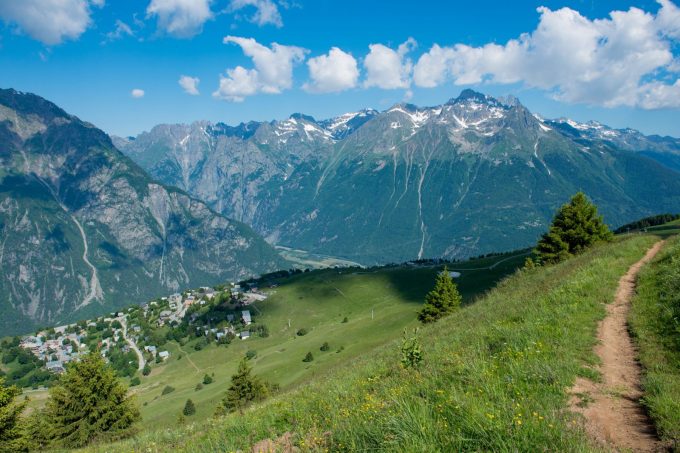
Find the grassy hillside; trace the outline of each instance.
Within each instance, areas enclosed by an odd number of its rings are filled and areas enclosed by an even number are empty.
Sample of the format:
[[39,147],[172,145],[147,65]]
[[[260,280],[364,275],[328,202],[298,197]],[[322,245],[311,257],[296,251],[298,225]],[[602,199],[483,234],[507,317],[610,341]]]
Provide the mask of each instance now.
[[399,342],[392,342],[346,367],[340,367],[304,386],[264,402],[241,415],[236,414],[208,422],[146,433],[120,444],[95,447],[93,451],[229,451],[249,448],[259,441],[266,440],[279,448],[290,442],[305,451],[455,451],[459,450],[492,451],[587,451],[595,449],[586,438],[577,416],[567,411],[567,390],[577,376],[598,377],[591,366],[597,360],[592,350],[597,322],[604,316],[606,303],[612,300],[619,278],[659,238],[649,235],[629,235],[555,266],[520,272],[507,279],[482,299],[437,324],[423,328],[418,333],[426,357],[419,370],[404,370],[400,364]]
[[[669,240],[665,249],[651,265],[642,271],[639,278],[637,296],[632,305],[630,320],[631,328],[640,352],[640,361],[644,368],[643,385],[645,393],[644,402],[662,438],[670,442],[676,450],[680,449],[680,240],[676,237]],[[677,227],[680,222],[675,222]]]
[[[309,272],[270,281],[276,287],[265,290],[269,297],[248,307],[257,325],[267,325],[270,335],[266,338],[254,336],[246,340],[234,340],[227,346],[213,344],[199,351],[193,345],[203,339],[195,339],[181,346],[172,340],[164,346],[171,354],[170,359],[161,364],[154,365],[148,377],[141,376],[141,385],[130,388],[139,401],[143,419],[142,428],[148,430],[175,425],[187,399],[192,398],[198,411],[189,421],[203,420],[212,416],[240,360],[249,350],[258,353],[250,362],[257,374],[287,390],[332,371],[341,369],[378,347],[401,336],[404,328],[417,325],[416,314],[427,291],[431,289],[440,266],[423,266],[390,267],[364,270],[352,269],[328,269]],[[502,255],[473,260],[453,265],[463,273],[457,282],[467,304],[491,288],[501,279],[522,265],[526,255],[520,252],[514,255]],[[44,402],[44,395],[39,392],[31,392],[31,407],[40,407]],[[214,382],[196,391],[197,384],[201,383],[205,374],[210,374]],[[301,362],[308,352],[312,352],[315,361],[308,363]],[[172,386],[176,391],[162,396],[165,386]],[[320,348],[324,342],[329,342],[330,350],[323,352]],[[296,332],[304,327],[309,333],[299,337]]]

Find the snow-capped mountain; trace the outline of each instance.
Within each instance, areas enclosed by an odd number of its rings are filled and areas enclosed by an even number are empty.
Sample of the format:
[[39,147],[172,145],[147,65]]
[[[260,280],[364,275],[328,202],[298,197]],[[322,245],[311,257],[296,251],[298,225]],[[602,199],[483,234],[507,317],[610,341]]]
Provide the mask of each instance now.
[[[575,191],[584,189],[602,209],[608,221],[614,225],[649,214],[680,210],[680,140],[645,135],[629,129],[616,130],[594,122],[578,123],[568,120],[546,120],[528,110],[514,97],[498,99],[466,89],[459,96],[439,106],[423,107],[400,103],[384,111],[364,110],[321,121],[298,113],[281,121],[242,124],[233,128],[222,124],[160,125],[132,140],[122,140],[122,150],[162,182],[180,186],[225,214],[252,225],[271,242],[371,263],[437,256],[458,257],[530,245],[545,228],[555,209]],[[649,181],[659,181],[665,189],[657,193]]]

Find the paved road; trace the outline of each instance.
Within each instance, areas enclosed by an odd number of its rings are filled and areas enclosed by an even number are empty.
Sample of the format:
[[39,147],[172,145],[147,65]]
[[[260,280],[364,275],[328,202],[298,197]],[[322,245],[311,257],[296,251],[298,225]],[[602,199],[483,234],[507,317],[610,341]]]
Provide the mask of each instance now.
[[128,337],[127,332],[127,323],[126,316],[117,318],[121,323],[123,330],[123,335],[125,339],[128,344],[134,351],[138,357],[138,370],[141,371],[143,370],[146,364],[144,357],[141,351],[133,340]]

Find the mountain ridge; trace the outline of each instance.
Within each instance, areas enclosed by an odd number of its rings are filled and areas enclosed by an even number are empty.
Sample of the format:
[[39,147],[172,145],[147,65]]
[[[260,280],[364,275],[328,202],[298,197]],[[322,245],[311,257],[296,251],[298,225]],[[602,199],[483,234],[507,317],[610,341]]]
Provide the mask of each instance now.
[[[680,140],[650,138],[630,129],[618,130],[600,126],[545,120],[529,111],[514,96],[501,100],[466,89],[459,96],[432,108],[398,103],[384,111],[362,110],[319,121],[300,113],[283,120],[248,124],[249,135],[222,134],[210,123],[156,127],[124,145],[122,150],[158,180],[181,187],[222,213],[251,225],[270,242],[363,262],[367,264],[430,257],[460,258],[530,245],[542,233],[555,209],[575,191],[586,190],[614,226],[656,212],[680,210],[680,185],[676,182],[680,164]],[[660,180],[667,190],[651,197],[642,180]],[[339,131],[339,127],[359,117],[356,123]],[[507,225],[518,234],[502,232]]]
[[178,188],[165,186],[151,179],[140,166],[116,149],[108,135],[38,96],[0,89],[0,135],[2,142],[0,181],[0,228],[2,232],[1,274],[3,330],[9,333],[29,330],[37,324],[67,321],[76,317],[109,311],[135,300],[142,302],[159,294],[193,285],[216,283],[276,269],[286,264],[277,253],[247,226],[223,217],[201,201]]

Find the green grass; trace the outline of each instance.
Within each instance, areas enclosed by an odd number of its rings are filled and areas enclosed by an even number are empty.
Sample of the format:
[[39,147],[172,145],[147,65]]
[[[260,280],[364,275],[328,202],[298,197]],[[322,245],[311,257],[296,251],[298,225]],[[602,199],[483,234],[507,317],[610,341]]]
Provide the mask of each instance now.
[[95,451],[245,451],[262,439],[276,440],[286,436],[303,451],[495,451],[591,451],[596,449],[588,440],[576,415],[567,411],[567,389],[596,359],[593,350],[597,322],[605,315],[605,304],[612,300],[619,278],[659,238],[637,235],[622,238],[555,266],[520,272],[505,280],[482,299],[434,325],[423,328],[418,332],[426,358],[418,371],[401,368],[398,341],[390,342],[346,366],[337,367],[298,388],[270,399],[245,412],[206,422],[141,434],[136,438],[117,444],[90,448]]
[[[131,388],[141,406],[144,431],[174,425],[188,397],[194,401],[197,411],[190,421],[203,420],[212,416],[227,387],[240,359],[250,350],[257,351],[257,357],[250,361],[255,373],[287,390],[313,380],[334,370],[349,366],[356,358],[367,355],[376,348],[401,336],[404,328],[417,326],[416,314],[427,291],[431,289],[440,266],[411,267],[407,266],[364,270],[329,269],[300,274],[276,281],[278,287],[269,290],[269,298],[250,307],[257,323],[267,325],[271,335],[267,338],[252,337],[247,340],[234,340],[227,347],[212,345],[200,351],[194,351],[192,342],[181,347],[173,341],[162,348],[171,351],[171,358],[164,364],[154,368],[148,377],[141,377],[141,385]],[[519,254],[515,256],[498,256],[459,263],[454,266],[463,270],[458,283],[467,304],[491,288],[501,279],[522,265],[526,256]],[[214,382],[197,391],[196,386],[206,373],[214,374]],[[160,395],[166,384],[177,389],[169,395]],[[301,362],[308,351],[313,353],[315,361],[308,363]],[[320,348],[324,342],[329,342],[330,350],[323,353]],[[301,327],[310,332],[304,336],[295,335]],[[341,322],[345,316],[348,323]]]
[[645,395],[643,401],[663,440],[669,441],[676,451],[680,450],[680,240],[676,237],[669,240],[665,248],[651,265],[642,270],[638,282],[637,295],[633,303],[630,316],[631,331],[639,348],[640,360],[644,368],[643,385]]

